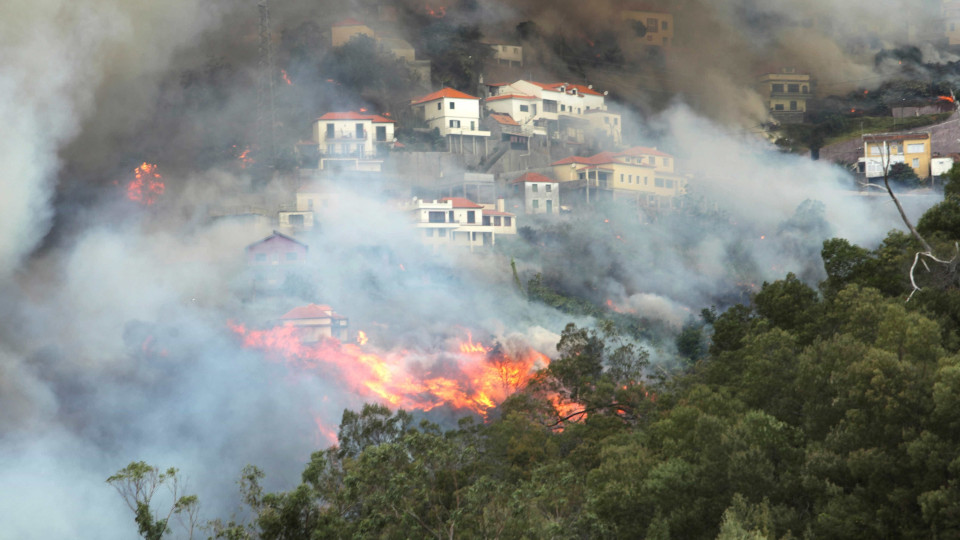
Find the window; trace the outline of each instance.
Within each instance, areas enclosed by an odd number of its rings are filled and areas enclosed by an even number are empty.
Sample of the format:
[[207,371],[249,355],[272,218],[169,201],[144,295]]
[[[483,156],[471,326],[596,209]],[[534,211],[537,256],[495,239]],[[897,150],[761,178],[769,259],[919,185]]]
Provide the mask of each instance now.
[[675,181],[673,180],[666,180],[666,187],[672,189],[675,187]]
[[777,93],[783,93],[784,91],[784,85],[782,84],[773,84],[772,87],[772,92]]
[[477,234],[479,234],[475,232],[473,233],[472,234],[472,240],[475,241],[477,240]]
[[377,141],[382,142],[386,141],[386,127],[384,126],[377,126],[376,129],[376,139]]
[[440,211],[430,211],[428,214],[428,223],[445,223],[444,216],[444,212]]
[[475,211],[468,211],[467,214],[467,223],[472,223],[470,224],[476,223],[475,215]]
[[255,255],[255,260],[258,262],[265,262],[266,260],[266,254],[261,253]]
[[459,128],[460,126],[460,121],[458,120],[450,120],[449,124],[451,128]]
[[442,101],[441,101],[437,103],[437,110],[442,110]]
[[452,211],[449,211],[448,220],[449,223],[453,223],[455,222],[454,217],[454,211],[450,210]]
[[544,100],[543,103],[544,112],[551,113],[557,113],[557,102],[553,100]]
[[494,226],[501,226],[502,222],[502,218],[499,216],[494,216]]
[[924,144],[920,143],[921,144],[907,144],[907,152],[912,154],[915,153],[924,153]]
[[661,22],[661,30],[666,31],[668,30],[668,21],[664,20],[662,21]]
[[792,111],[796,111],[798,110],[798,106],[796,101],[790,101],[790,110]]
[[482,223],[485,226],[490,226],[491,224],[491,217],[489,216],[483,216]]
[[296,252],[287,252],[286,255],[286,260],[289,261],[293,261],[297,260],[297,256]]
[[455,109],[455,102],[451,101],[449,104],[449,109],[451,110]]
[[470,131],[475,131],[475,121],[471,121],[470,124]]
[[632,175],[628,175],[628,183],[632,184]]
[[510,227],[512,222],[512,218],[510,217],[504,217],[504,226],[509,227]]
[[625,174],[620,174],[620,183],[624,183]]
[[654,33],[658,32],[659,27],[659,23],[658,19],[654,18],[648,18],[646,26],[649,33]]
[[566,110],[566,106],[565,104],[561,104],[560,107],[561,112],[565,112]]
[[538,192],[538,184],[535,183],[531,183],[531,191],[535,193]]
[[529,112],[529,106],[527,105],[520,105],[518,109],[522,112]]
[[545,187],[546,188],[545,191],[548,192],[552,192],[552,184],[546,184]]
[[774,106],[774,110],[779,111],[783,111],[784,109],[784,105],[782,104],[777,104]]
[[326,124],[326,138],[335,138],[335,125],[331,123],[327,123],[329,124]]
[[365,133],[364,132],[364,127],[362,123],[359,123],[355,124],[355,134],[356,138],[360,139],[364,138]]
[[426,228],[428,229],[425,229],[425,236],[428,237],[433,237],[434,235],[434,229],[430,228]]
[[664,180],[661,178],[656,178],[655,181],[655,187],[664,187]]
[[546,212],[548,213],[552,213],[553,200],[547,200],[546,203]]
[[534,209],[538,209],[539,207],[539,202],[541,202],[537,199],[534,199],[532,202],[532,208]]
[[808,93],[808,88],[805,84],[803,87],[802,85],[802,90],[801,90],[804,94]]
[[798,84],[788,84],[787,89],[789,93],[799,93],[800,91],[800,85]]
[[914,169],[918,169],[919,167],[919,158],[913,158],[912,161],[912,166]]

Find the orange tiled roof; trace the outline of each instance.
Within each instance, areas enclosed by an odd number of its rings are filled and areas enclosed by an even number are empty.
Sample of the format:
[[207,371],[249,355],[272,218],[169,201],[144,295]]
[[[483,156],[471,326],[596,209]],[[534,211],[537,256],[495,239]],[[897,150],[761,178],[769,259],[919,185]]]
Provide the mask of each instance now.
[[544,175],[538,173],[532,172],[528,172],[509,183],[556,183],[556,181]]
[[376,123],[395,123],[394,121],[381,115],[371,114],[366,114],[358,112],[349,111],[347,112],[329,112],[318,118],[318,120],[370,120]]
[[494,96],[486,98],[487,102],[500,100],[511,99],[524,99],[533,100],[538,99],[534,96],[530,96],[522,94],[506,94],[502,95]]
[[501,125],[520,126],[510,115],[506,114],[490,113],[489,117],[498,123],[503,124]]
[[334,315],[331,307],[327,305],[308,304],[310,305],[294,308],[281,317],[282,320],[324,318]]
[[531,81],[529,82],[544,89],[559,92],[561,87],[565,87],[568,94],[572,93],[570,89],[576,89],[579,94],[586,94],[590,95],[603,96],[603,94],[584,85],[574,84],[562,82],[554,83],[542,83]]
[[444,88],[436,92],[414,99],[410,104],[418,104],[444,98],[472,99],[477,100],[481,99],[451,88]]
[[441,199],[442,202],[446,202],[448,201],[452,202],[454,208],[483,208],[482,206],[468,199],[460,197],[446,197]]

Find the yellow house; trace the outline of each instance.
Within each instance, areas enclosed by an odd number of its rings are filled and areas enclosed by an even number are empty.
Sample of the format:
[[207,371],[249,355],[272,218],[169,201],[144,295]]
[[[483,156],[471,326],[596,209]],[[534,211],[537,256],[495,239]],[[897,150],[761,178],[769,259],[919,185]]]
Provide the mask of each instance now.
[[941,9],[945,35],[950,46],[960,45],[960,1],[954,0],[943,0],[941,4]]
[[686,192],[686,178],[675,172],[675,160],[673,156],[653,148],[641,147],[634,147],[620,153],[604,152],[588,157],[573,156],[552,163],[554,175],[560,183],[582,181],[588,186],[624,193],[632,193],[646,199],[647,204],[658,206]]
[[929,133],[906,133],[904,134],[872,134],[863,136],[863,142],[864,156],[859,159],[861,171],[869,178],[883,177],[884,168],[897,163],[905,163],[913,168],[921,179],[930,177],[931,153],[931,141]]
[[333,24],[332,29],[332,47],[339,47],[350,41],[350,39],[357,35],[365,35],[375,40],[376,36],[374,30],[354,18],[349,18]]
[[763,98],[772,116],[783,123],[798,123],[803,121],[803,116],[807,108],[807,101],[813,97],[812,90],[812,82],[810,74],[799,72],[794,67],[785,67],[776,72],[768,72],[759,76],[757,90]]
[[661,47],[665,49],[671,47],[674,43],[674,19],[673,14],[667,12],[639,6],[633,9],[626,9],[621,12],[621,19],[629,24],[634,30],[639,44]]

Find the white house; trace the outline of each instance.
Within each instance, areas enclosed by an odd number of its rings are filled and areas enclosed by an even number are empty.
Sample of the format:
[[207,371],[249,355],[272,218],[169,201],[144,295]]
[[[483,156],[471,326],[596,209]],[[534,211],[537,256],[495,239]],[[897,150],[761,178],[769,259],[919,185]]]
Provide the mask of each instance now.
[[332,338],[343,341],[347,338],[348,319],[334,312],[330,306],[326,305],[309,304],[292,309],[280,318],[283,326],[292,326],[298,329],[297,334],[303,342],[308,343],[320,341],[326,338]]
[[560,209],[559,182],[544,175],[532,172],[528,172],[509,183],[514,186],[517,198],[522,198],[526,214],[558,214]]
[[493,51],[493,59],[500,63],[505,63],[508,65],[522,67],[523,63],[523,51],[522,46],[516,44],[512,44],[488,40],[484,42],[489,45]]
[[325,169],[327,165],[335,163],[345,169],[380,172],[382,163],[382,158],[394,140],[395,122],[384,116],[353,111],[348,112],[328,112],[316,120],[313,125],[313,141],[317,143],[320,156],[320,168]]
[[437,249],[449,247],[468,247],[471,251],[476,247],[495,245],[496,234],[516,234],[516,220],[514,215],[503,211],[502,198],[494,208],[487,208],[462,197],[448,197],[440,200],[428,201],[414,198],[407,208],[411,212],[415,225],[422,235],[423,241]]
[[416,115],[430,127],[438,129],[441,135],[447,138],[451,149],[455,149],[457,145],[453,144],[453,137],[459,137],[459,150],[463,150],[465,142],[475,150],[478,143],[484,145],[485,150],[486,138],[490,136],[490,132],[483,129],[480,123],[480,98],[469,95],[451,88],[445,88],[436,92],[414,99],[411,104]]

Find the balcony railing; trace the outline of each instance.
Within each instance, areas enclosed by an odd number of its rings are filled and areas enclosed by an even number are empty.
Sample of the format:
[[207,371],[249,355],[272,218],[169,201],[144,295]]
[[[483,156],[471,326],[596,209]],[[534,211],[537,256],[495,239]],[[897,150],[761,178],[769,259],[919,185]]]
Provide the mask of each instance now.
[[344,141],[365,140],[368,138],[368,134],[365,129],[362,134],[359,134],[354,131],[341,130],[338,132],[334,132],[332,135],[328,132],[325,133],[325,141]]

